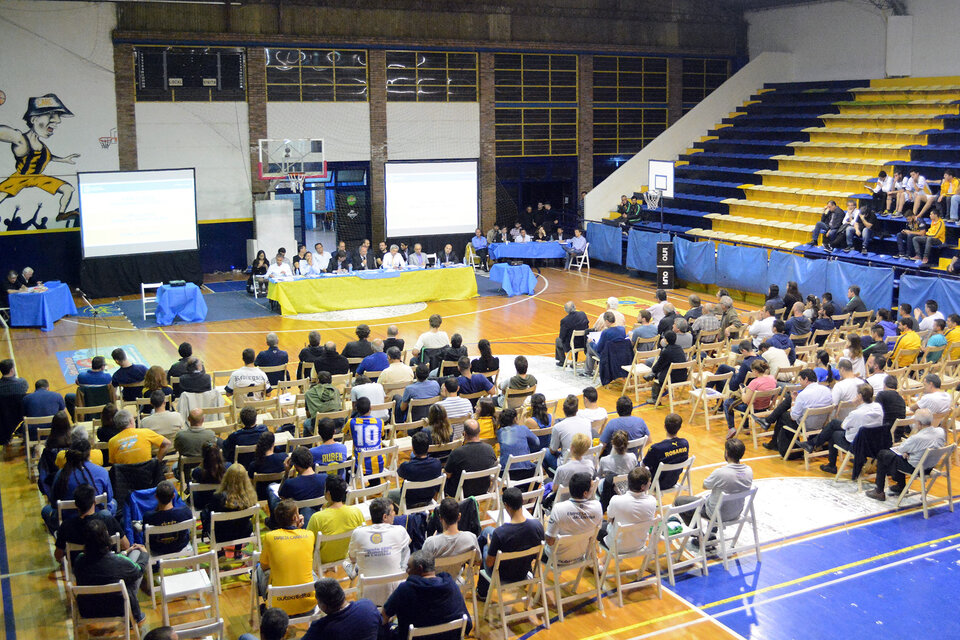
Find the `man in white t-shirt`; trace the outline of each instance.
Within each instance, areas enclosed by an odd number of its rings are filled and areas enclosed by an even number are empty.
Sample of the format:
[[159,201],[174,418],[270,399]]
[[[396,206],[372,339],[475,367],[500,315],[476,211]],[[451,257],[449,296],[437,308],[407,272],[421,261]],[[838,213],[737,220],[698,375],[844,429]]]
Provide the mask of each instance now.
[[418,355],[422,349],[437,349],[449,346],[450,343],[448,335],[439,329],[442,323],[442,317],[438,314],[432,314],[429,319],[430,330],[420,335],[414,347],[414,355]]
[[765,306],[763,310],[756,312],[753,323],[747,328],[755,346],[759,347],[762,343],[773,335],[773,324],[776,319],[776,310],[769,306]]
[[[627,493],[613,496],[607,508],[607,521],[601,530],[599,538],[602,545],[608,549],[613,546],[619,527],[652,521],[656,517],[657,505],[656,498],[647,493],[651,483],[651,473],[642,463],[632,470],[627,477]],[[620,541],[619,552],[632,551],[643,547],[648,537],[648,530],[643,526],[632,535]]]
[[325,273],[328,268],[331,257],[331,253],[325,251],[322,243],[319,242],[315,244],[315,251],[313,255],[313,258],[316,268]]
[[569,485],[570,499],[554,504],[545,528],[546,553],[549,558],[557,552],[560,563],[574,561],[583,557],[587,551],[587,545],[592,544],[593,540],[581,541],[576,544],[558,544],[560,536],[564,536],[591,533],[596,536],[603,519],[603,512],[599,500],[591,499],[589,495],[592,484],[592,479],[589,473],[579,472],[571,476]]
[[887,360],[883,355],[872,354],[868,356],[865,366],[867,375],[866,381],[874,389],[875,395],[883,391],[887,374],[885,371]]
[[266,274],[265,274],[268,279],[272,278],[287,277],[292,276],[292,271],[290,265],[285,262],[283,254],[278,253],[275,259],[275,263],[270,265],[267,270]]
[[[359,574],[369,577],[403,573],[410,553],[409,548],[410,538],[403,526],[393,524],[395,513],[393,502],[386,498],[377,498],[370,503],[371,525],[360,527],[354,530],[350,539],[345,567],[351,576]],[[372,587],[364,590],[364,596],[379,606],[383,605],[400,581],[391,584]]]
[[544,465],[549,469],[555,469],[569,459],[570,446],[575,434],[582,433],[592,440],[591,422],[585,418],[577,415],[579,402],[576,396],[568,395],[563,404],[564,419],[556,423],[553,429],[549,446],[550,452],[545,458]]
[[938,319],[945,320],[943,313],[939,311],[939,306],[936,300],[930,299],[926,301],[922,310],[918,307],[914,309],[914,315],[919,325],[918,331],[922,332],[929,331],[934,331],[934,322]]
[[927,409],[933,414],[943,413],[949,411],[952,407],[951,398],[949,394],[941,390],[941,380],[939,376],[935,374],[927,374],[923,380],[923,386],[924,392],[916,402],[910,405],[911,411],[915,412],[920,409]]
[[[598,404],[598,394],[597,389],[592,386],[588,386],[583,389],[583,398],[584,408],[578,411],[577,416],[584,418],[592,423],[607,418],[608,414],[606,410]],[[599,438],[599,432],[593,436]]]
[[651,315],[651,323],[657,325],[663,318],[665,314],[663,307],[667,300],[667,295],[665,290],[661,289],[657,289],[656,294],[657,303],[647,308]]
[[599,314],[593,326],[593,331],[598,332],[603,330],[607,326],[604,321],[604,316],[606,311],[611,311],[614,315],[615,321],[613,326],[625,326],[625,316],[618,310],[619,302],[618,298],[610,296],[607,300],[606,310]]
[[438,404],[444,408],[448,420],[453,428],[453,439],[456,440],[463,436],[463,425],[464,421],[473,414],[473,406],[469,400],[459,396],[459,383],[456,377],[451,376],[446,378],[441,389],[442,400]]
[[[842,402],[846,402],[855,401],[858,397],[857,388],[865,382],[854,373],[852,364],[849,359],[844,358],[839,361],[837,368],[840,374],[840,380],[835,383],[832,390],[833,404],[838,405]],[[847,414],[835,416],[838,420],[842,420]]]
[[[379,382],[370,380],[365,376],[361,375],[356,378],[351,389],[351,402],[355,404],[358,399],[362,397],[368,398],[372,406],[385,403],[385,393],[383,387]],[[378,418],[386,422],[389,416],[389,410],[373,410],[370,415],[375,418]]]
[[[240,388],[254,386],[263,384],[267,395],[271,392],[271,386],[268,377],[264,372],[254,365],[256,354],[253,348],[248,348],[243,350],[242,355],[244,366],[234,371],[231,375],[225,388],[225,392],[227,396],[232,396],[235,390]],[[255,400],[263,399],[261,394],[253,394]]]
[[919,213],[920,208],[930,195],[930,193],[926,178],[920,174],[918,170],[914,169],[910,171],[910,177],[907,181],[906,186],[909,195],[908,200],[913,202],[913,207],[915,215]]

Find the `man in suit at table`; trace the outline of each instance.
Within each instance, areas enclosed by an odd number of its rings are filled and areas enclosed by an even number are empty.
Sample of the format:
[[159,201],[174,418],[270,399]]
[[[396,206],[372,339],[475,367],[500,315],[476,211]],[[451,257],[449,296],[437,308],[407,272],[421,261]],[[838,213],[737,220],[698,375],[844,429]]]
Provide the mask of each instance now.
[[352,270],[352,266],[350,258],[346,252],[341,249],[335,253],[329,262],[327,270],[330,273],[345,273]]
[[445,266],[448,265],[458,264],[460,261],[455,253],[451,244],[446,244],[443,252],[438,255],[438,263]]
[[[573,331],[582,330],[587,330],[589,327],[589,319],[585,313],[576,309],[575,304],[571,301],[567,301],[564,307],[566,314],[561,320],[559,334],[556,340],[556,346],[555,353],[557,366],[562,366],[565,359],[565,355],[569,348],[571,338]],[[576,348],[585,348],[585,336],[577,339],[575,343]]]
[[362,270],[366,269],[370,270],[378,268],[376,262],[374,255],[370,252],[368,247],[363,243],[358,249],[357,253],[354,257],[353,262],[353,266],[354,270]]

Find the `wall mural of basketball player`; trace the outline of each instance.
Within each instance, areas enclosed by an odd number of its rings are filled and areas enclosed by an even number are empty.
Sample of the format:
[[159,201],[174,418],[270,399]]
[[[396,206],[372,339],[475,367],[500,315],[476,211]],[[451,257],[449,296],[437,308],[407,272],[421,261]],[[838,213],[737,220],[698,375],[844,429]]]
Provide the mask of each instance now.
[[[77,226],[79,217],[77,208],[69,208],[75,191],[74,186],[58,178],[43,174],[50,162],[57,162],[73,165],[80,154],[75,153],[64,156],[54,155],[44,142],[55,133],[63,118],[75,115],[62,102],[56,94],[50,93],[42,96],[29,98],[23,119],[27,126],[24,132],[10,126],[0,125],[0,142],[10,144],[15,160],[15,172],[0,183],[0,203],[9,198],[15,197],[25,189],[34,188],[42,190],[54,196],[59,196],[59,209],[56,220],[68,227]],[[39,205],[31,217],[24,222],[17,207],[10,219],[4,221],[7,231],[23,230],[29,228],[46,229],[47,216],[38,219]]]

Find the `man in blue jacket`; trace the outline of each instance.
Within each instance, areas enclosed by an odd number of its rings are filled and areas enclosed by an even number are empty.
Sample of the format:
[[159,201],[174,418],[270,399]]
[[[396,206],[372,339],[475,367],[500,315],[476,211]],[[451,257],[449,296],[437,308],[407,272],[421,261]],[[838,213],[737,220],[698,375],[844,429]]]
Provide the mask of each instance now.
[[596,363],[605,351],[607,345],[612,342],[626,339],[626,334],[624,326],[616,326],[616,318],[613,312],[608,310],[603,314],[604,324],[604,328],[601,333],[599,338],[596,342],[590,341],[587,345],[585,370],[584,375],[588,376],[592,376]]

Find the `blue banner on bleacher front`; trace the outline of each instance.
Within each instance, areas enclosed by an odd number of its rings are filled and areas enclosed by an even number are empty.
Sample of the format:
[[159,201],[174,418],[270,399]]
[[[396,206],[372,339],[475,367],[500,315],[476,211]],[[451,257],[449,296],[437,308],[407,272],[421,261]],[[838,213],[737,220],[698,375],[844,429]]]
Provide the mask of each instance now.
[[855,285],[860,286],[860,296],[868,309],[891,308],[893,300],[893,291],[894,273],[892,269],[866,266],[832,260],[827,263],[826,291],[830,292],[834,298],[835,305],[838,311],[846,304],[848,286]]
[[714,284],[717,278],[716,259],[716,245],[713,241],[693,242],[679,237],[674,240],[675,252],[675,265],[677,278],[685,281],[706,284]]
[[631,229],[628,235],[627,261],[626,267],[648,273],[656,273],[656,243],[660,241],[670,241],[669,234],[645,232]]
[[592,259],[619,265],[622,265],[622,232],[619,227],[611,226],[600,223],[591,222],[587,224],[586,234],[587,240],[590,244],[589,253]]
[[827,260],[811,260],[798,256],[777,251],[772,251],[769,256],[768,273],[772,284],[778,284],[782,296],[786,291],[788,281],[796,281],[799,290],[804,297],[810,294],[820,296],[826,289]]
[[765,292],[769,286],[767,250],[759,247],[737,246],[718,244],[716,265],[717,269],[717,284],[722,287],[755,292]]
[[960,283],[951,280],[934,277],[926,277],[910,275],[904,275],[900,277],[899,288],[899,302],[906,302],[913,306],[922,308],[926,300],[932,299],[938,302],[940,312],[947,316],[953,313],[960,313]]

